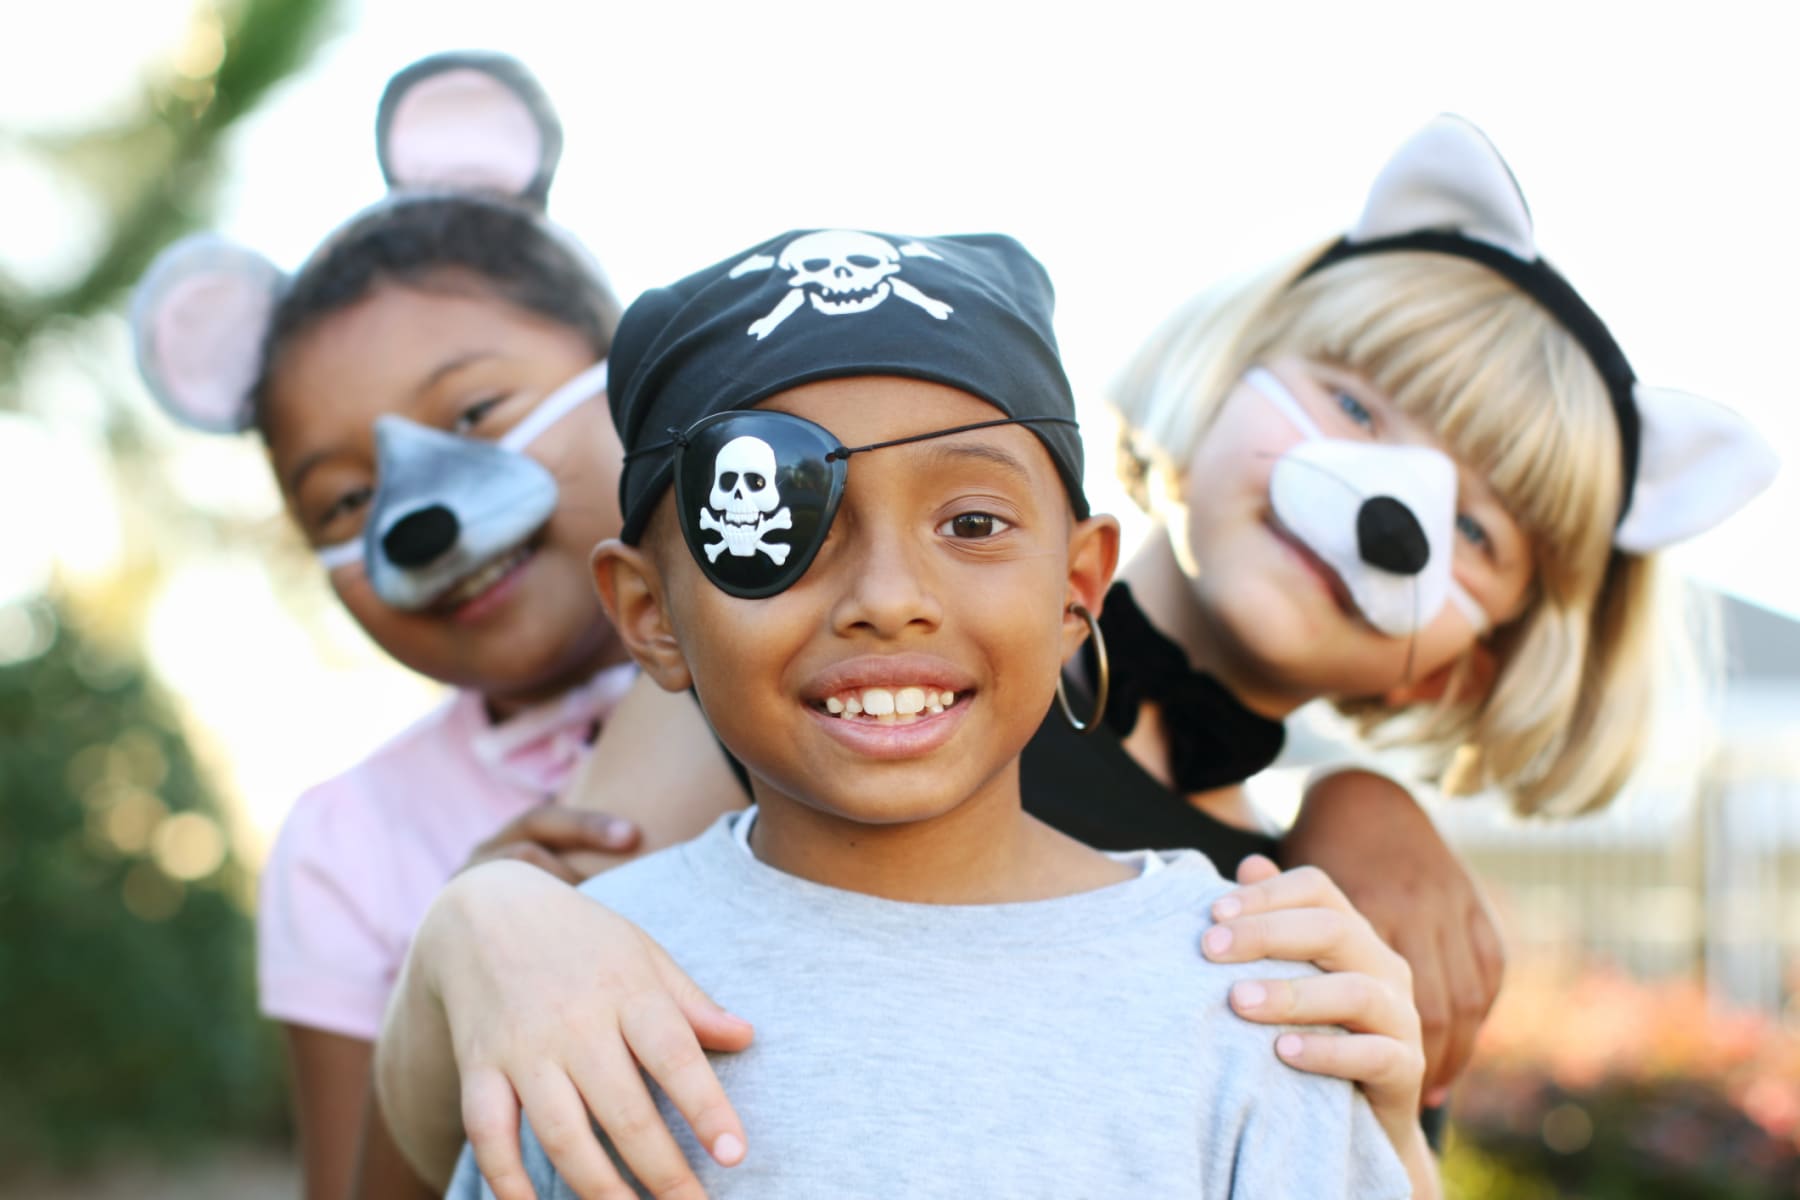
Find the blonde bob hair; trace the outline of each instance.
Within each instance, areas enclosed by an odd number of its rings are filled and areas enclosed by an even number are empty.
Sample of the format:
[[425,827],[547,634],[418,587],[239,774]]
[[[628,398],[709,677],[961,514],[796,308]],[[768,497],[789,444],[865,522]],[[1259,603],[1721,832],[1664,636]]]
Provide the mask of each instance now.
[[1351,369],[1438,436],[1462,463],[1481,471],[1534,546],[1534,586],[1523,613],[1488,636],[1498,669],[1484,695],[1469,698],[1470,659],[1458,665],[1441,699],[1395,709],[1378,700],[1334,698],[1363,734],[1382,744],[1409,746],[1422,754],[1430,777],[1451,794],[1499,788],[1522,814],[1569,815],[1600,807],[1620,790],[1644,748],[1656,701],[1658,605],[1654,560],[1616,551],[1611,541],[1621,496],[1620,434],[1606,388],[1581,346],[1536,301],[1481,264],[1438,253],[1405,251],[1353,257],[1302,277],[1319,247],[1261,276],[1203,294],[1174,313],[1125,368],[1111,395],[1123,421],[1122,464],[1147,510],[1175,492],[1179,477],[1226,395],[1251,365],[1290,354]]

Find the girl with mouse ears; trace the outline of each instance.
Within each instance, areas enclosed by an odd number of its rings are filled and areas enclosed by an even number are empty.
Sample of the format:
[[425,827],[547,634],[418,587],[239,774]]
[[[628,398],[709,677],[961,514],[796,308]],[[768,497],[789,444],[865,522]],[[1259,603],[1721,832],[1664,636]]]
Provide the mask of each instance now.
[[[345,607],[377,644],[404,665],[456,689],[446,705],[293,804],[263,873],[257,924],[261,1009],[281,1025],[292,1057],[295,1106],[308,1196],[346,1194],[368,1105],[371,1048],[405,950],[432,896],[473,854],[518,856],[574,880],[557,851],[627,847],[630,827],[549,804],[636,673],[595,598],[587,562],[594,544],[619,530],[615,487],[623,454],[604,407],[606,360],[621,307],[590,255],[543,214],[561,151],[562,129],[542,87],[520,63],[499,54],[462,53],[431,56],[399,72],[385,88],[375,124],[388,195],[339,226],[292,276],[249,249],[203,234],[166,250],[139,286],[132,316],[140,367],[152,393],[178,421],[214,433],[258,432],[287,508]],[[363,1149],[365,1190],[397,1197],[418,1186],[378,1133]]]

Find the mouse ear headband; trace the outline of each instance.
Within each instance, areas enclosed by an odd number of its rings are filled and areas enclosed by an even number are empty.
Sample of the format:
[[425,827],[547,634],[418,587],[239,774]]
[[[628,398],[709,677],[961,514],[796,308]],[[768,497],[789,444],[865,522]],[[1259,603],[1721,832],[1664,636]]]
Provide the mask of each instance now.
[[[544,89],[523,65],[508,56],[486,52],[454,52],[430,56],[402,70],[389,81],[376,114],[377,153],[393,204],[420,195],[469,192],[506,196],[542,212],[560,158],[563,131]],[[254,423],[254,388],[272,315],[289,279],[264,256],[211,234],[196,234],[175,243],[158,257],[133,294],[131,322],[138,366],[153,396],[178,421],[203,431],[235,434]]]
[[1779,464],[1774,451],[1746,421],[1725,407],[1686,393],[1641,385],[1607,327],[1566,280],[1538,253],[1528,206],[1504,159],[1480,131],[1461,118],[1445,115],[1435,119],[1402,147],[1377,177],[1357,225],[1303,272],[1302,278],[1349,258],[1390,251],[1429,251],[1476,261],[1500,273],[1543,306],[1583,347],[1605,383],[1619,424],[1623,462],[1621,505],[1613,542],[1620,550],[1644,555],[1693,536],[1721,522],[1768,486]]

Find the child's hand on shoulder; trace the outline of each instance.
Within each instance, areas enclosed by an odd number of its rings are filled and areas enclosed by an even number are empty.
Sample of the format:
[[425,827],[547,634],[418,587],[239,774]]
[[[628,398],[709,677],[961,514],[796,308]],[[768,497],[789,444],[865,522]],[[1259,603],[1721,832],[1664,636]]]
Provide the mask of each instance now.
[[1504,950],[1496,918],[1472,875],[1439,834],[1427,813],[1403,786],[1375,772],[1352,770],[1329,774],[1310,785],[1298,821],[1283,841],[1283,860],[1291,864],[1314,864],[1326,871],[1385,942],[1405,957],[1413,976],[1413,999],[1421,1019],[1426,1060],[1425,1101],[1430,1106],[1441,1104],[1473,1053],[1476,1037],[1498,995],[1504,975]]
[[521,1159],[518,1123],[523,1112],[556,1169],[579,1196],[610,1195],[622,1185],[589,1120],[598,1122],[636,1178],[658,1196],[701,1196],[701,1189],[645,1086],[645,1075],[657,1083],[719,1163],[733,1166],[746,1152],[744,1129],[702,1050],[741,1051],[753,1038],[752,1026],[719,1007],[637,926],[577,892],[511,863],[497,862],[464,872],[447,887],[426,917],[413,956],[444,1015],[461,1080],[463,1124],[477,1164],[500,1200],[532,1195]]
[[1412,1000],[1412,976],[1406,960],[1389,947],[1323,871],[1309,866],[1282,872],[1267,857],[1251,856],[1238,867],[1239,888],[1214,902],[1214,925],[1202,938],[1204,954],[1213,961],[1237,963],[1267,958],[1314,963],[1327,973],[1292,980],[1241,980],[1230,990],[1230,1005],[1240,1016],[1257,1023],[1342,1026],[1346,1034],[1283,1032],[1276,1040],[1275,1053],[1297,1069],[1351,1080],[1363,1088],[1380,1123],[1411,1170],[1430,1161],[1418,1120],[1424,1065],[1420,1019]]
[[462,869],[497,860],[514,860],[532,865],[565,883],[575,884],[625,860],[638,847],[640,832],[634,823],[599,812],[576,809],[553,800],[524,812],[474,848]]

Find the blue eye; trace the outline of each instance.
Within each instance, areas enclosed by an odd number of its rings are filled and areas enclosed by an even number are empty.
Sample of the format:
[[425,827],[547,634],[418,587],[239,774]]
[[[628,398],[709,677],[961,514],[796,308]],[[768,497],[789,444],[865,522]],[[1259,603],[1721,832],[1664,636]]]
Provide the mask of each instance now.
[[1485,551],[1491,549],[1492,543],[1490,536],[1478,520],[1466,513],[1459,513],[1456,518],[1456,527],[1460,535],[1472,545]]
[[1354,422],[1367,429],[1374,429],[1374,418],[1368,409],[1355,397],[1346,391],[1339,390],[1334,394],[1339,409]]

